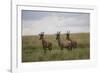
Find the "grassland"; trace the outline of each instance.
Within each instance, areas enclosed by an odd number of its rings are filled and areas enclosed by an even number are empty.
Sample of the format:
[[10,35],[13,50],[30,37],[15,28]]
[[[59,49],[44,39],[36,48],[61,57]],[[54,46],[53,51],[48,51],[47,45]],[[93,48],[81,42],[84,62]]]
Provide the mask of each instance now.
[[[45,39],[53,43],[53,47],[51,53],[48,49],[47,52],[48,53],[44,54],[41,42],[41,40],[39,40],[39,36],[22,36],[22,62],[30,62],[45,61],[53,61],[68,60],[78,60],[89,59],[90,57],[90,44],[89,40],[90,41],[89,37],[89,33],[78,33],[76,34],[71,34],[71,39],[72,39],[76,40],[78,44],[77,48],[73,48],[73,50],[71,51],[69,51],[65,48],[64,50],[60,50],[59,46],[58,45],[58,41],[57,43],[56,36],[54,35],[45,35]],[[65,36],[63,33],[61,36],[62,40],[65,40]]]

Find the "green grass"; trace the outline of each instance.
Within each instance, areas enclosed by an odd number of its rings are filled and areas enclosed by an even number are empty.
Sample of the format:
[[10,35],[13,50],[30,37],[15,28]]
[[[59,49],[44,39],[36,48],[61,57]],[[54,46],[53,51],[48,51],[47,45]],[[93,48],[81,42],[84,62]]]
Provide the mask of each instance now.
[[[78,45],[76,49],[75,47],[72,51],[68,51],[65,47],[64,50],[60,50],[60,48],[59,48],[57,40],[55,38],[57,37],[54,35],[45,35],[46,40],[47,40],[53,43],[53,48],[51,49],[54,49],[50,52],[48,49],[46,54],[44,54],[44,53],[41,42],[41,40],[39,40],[39,36],[22,36],[22,62],[30,62],[45,61],[52,61],[67,60],[74,60],[89,59],[90,57],[90,47],[89,49],[90,44],[89,41],[90,41],[89,37],[89,33],[80,33],[76,34],[71,34],[71,38],[77,41]],[[65,36],[66,37],[63,33],[61,36],[62,40],[65,40]]]

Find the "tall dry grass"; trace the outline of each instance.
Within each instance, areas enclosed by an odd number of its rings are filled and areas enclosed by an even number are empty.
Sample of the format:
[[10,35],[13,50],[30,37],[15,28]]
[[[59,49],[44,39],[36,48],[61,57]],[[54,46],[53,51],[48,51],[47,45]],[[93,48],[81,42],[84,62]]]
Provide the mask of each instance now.
[[[90,57],[90,46],[89,48],[90,44],[90,38],[89,33],[79,33],[75,34],[71,34],[71,38],[74,40],[76,40],[78,44],[77,48],[73,48],[73,50],[71,51],[69,51],[65,48],[62,52],[60,49],[58,45],[58,43],[56,39],[56,35],[45,35],[45,39],[53,43],[52,51],[50,52],[48,49],[47,52],[45,55],[43,52],[42,43],[41,45],[41,40],[39,40],[39,36],[22,36],[22,62],[29,62],[44,61],[54,61],[58,60],[56,61],[63,60],[76,60],[85,59],[89,59]],[[65,40],[65,36],[63,33],[61,36],[62,40]]]

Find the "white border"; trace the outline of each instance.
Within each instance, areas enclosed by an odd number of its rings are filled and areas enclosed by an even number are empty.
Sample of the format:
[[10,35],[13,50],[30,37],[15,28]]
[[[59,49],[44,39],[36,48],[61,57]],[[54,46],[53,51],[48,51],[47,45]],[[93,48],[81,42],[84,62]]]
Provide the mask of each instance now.
[[[12,12],[12,72],[15,72],[13,73],[17,72],[17,73],[21,71],[23,72],[24,71],[40,71],[49,70],[64,69],[68,69],[72,68],[70,69],[79,68],[84,68],[96,66],[97,61],[96,56],[97,48],[95,42],[96,44],[96,26],[93,24],[96,24],[96,14],[95,10],[96,11],[95,7],[88,7],[84,6],[80,8],[77,6],[71,5],[73,6],[69,5],[70,6],[64,5],[52,5],[54,4],[44,5],[46,6],[39,4],[41,5],[18,5],[14,4],[17,5],[13,8],[11,9],[13,9]],[[90,60],[82,60],[66,61],[60,61],[56,62],[58,61],[46,62],[37,62],[25,63],[21,63],[21,10],[24,10],[22,9],[29,10],[36,10],[49,11],[53,11],[68,12],[79,12],[90,13],[90,41],[91,39],[90,44],[91,45],[90,48],[91,48],[90,51]]]

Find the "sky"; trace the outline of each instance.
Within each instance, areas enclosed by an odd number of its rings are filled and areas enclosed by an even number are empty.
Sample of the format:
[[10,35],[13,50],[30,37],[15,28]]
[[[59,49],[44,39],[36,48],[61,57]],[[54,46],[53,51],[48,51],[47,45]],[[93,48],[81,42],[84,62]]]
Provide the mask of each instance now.
[[23,27],[22,31],[22,35],[36,35],[42,32],[44,32],[46,34],[54,34],[58,32],[56,31],[61,31],[61,33],[66,33],[68,30],[72,33],[82,33],[89,32],[90,30],[90,14],[88,13],[68,12],[60,12],[42,11],[26,10],[22,10],[22,29]]

